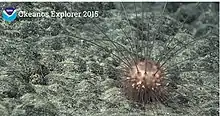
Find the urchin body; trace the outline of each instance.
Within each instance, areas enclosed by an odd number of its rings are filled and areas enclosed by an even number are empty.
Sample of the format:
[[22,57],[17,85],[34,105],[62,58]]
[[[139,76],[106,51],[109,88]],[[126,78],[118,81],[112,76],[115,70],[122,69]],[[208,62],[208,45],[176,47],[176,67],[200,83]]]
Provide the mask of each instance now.
[[158,101],[163,101],[166,95],[166,88],[164,85],[164,72],[160,66],[161,65],[151,60],[143,59],[145,60],[137,60],[134,62],[132,63],[131,61],[129,66],[124,66],[123,69],[123,85],[126,96],[130,99],[137,102],[144,103],[148,103]]

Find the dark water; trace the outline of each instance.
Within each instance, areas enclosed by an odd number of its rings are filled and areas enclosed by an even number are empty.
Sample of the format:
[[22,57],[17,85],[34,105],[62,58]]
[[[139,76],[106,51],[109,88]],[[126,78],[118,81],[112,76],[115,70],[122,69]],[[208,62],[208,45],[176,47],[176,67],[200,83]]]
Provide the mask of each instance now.
[[[14,3],[1,3],[2,7],[13,5],[18,11],[39,12],[48,12],[52,11],[59,12],[82,12],[94,14],[98,11],[98,17],[83,17],[61,18],[55,17],[25,18],[19,17],[11,23],[1,20],[1,25],[0,36],[1,40],[0,47],[1,84],[0,89],[0,114],[7,116],[9,115],[16,116],[38,116],[42,115],[47,116],[52,116],[56,115],[63,116],[80,115],[84,116],[89,115],[114,115],[118,116],[131,115],[174,116],[178,115],[183,116],[217,116],[219,113],[218,104],[219,106],[219,85],[218,81],[219,73],[219,50],[219,33],[218,35],[219,21],[218,17],[219,11],[218,3]],[[123,94],[121,87],[121,78],[119,70],[120,64],[126,62],[127,57],[140,58],[145,58],[161,62],[166,70],[165,80],[169,88],[169,99],[162,103],[155,102],[141,106],[127,99]]]

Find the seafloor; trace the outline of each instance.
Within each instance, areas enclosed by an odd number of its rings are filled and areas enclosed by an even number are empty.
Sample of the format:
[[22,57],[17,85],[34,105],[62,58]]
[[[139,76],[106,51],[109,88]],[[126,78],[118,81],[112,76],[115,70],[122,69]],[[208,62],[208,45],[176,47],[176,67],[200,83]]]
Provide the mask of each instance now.
[[[11,6],[15,6],[18,11],[20,10],[32,12],[49,11],[53,10],[59,12],[67,11],[71,12],[75,11],[94,10],[99,11],[99,18],[93,18],[18,18],[14,21],[10,23],[0,19],[0,115],[3,116],[142,116],[219,116],[219,26],[219,3],[167,3],[163,14],[164,3],[146,3],[142,4],[126,3],[27,3],[1,3],[1,8]],[[172,90],[169,95],[169,98],[165,104],[158,103],[146,104],[144,108],[131,101],[126,99],[121,88],[120,77],[118,70],[120,63],[111,53],[121,56],[119,52],[126,54],[125,48],[129,49],[135,45],[140,45],[135,43],[127,44],[125,38],[126,33],[132,37],[141,38],[141,33],[131,33],[130,29],[139,29],[143,31],[145,37],[140,40],[140,42],[146,42],[155,37],[154,47],[151,52],[151,57],[155,58],[165,51],[170,49],[177,44],[179,48],[184,47],[183,52],[174,55],[166,64],[172,74],[166,77],[172,86]],[[110,43],[114,41],[123,44],[124,48],[118,50]],[[169,42],[167,38],[174,36],[177,38],[170,46],[164,46]],[[192,45],[180,46],[186,44],[190,41],[196,40]],[[160,16],[170,17],[165,21]],[[108,35],[112,41],[105,41]],[[137,54],[142,54],[137,48]],[[164,58],[169,58],[167,53]],[[143,18],[140,12],[144,12]],[[144,44],[148,48],[149,43]]]

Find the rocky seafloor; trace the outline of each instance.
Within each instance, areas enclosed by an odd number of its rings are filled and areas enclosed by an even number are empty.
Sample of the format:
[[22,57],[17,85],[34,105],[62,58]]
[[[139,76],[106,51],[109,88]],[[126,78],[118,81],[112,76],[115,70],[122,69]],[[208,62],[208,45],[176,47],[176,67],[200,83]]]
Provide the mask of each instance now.
[[[165,8],[163,3],[122,3],[21,3],[1,3],[1,8],[11,6],[15,6],[18,11],[40,12],[53,11],[60,12],[67,11],[71,12],[76,11],[90,11],[94,10],[99,11],[99,18],[50,18],[46,17],[36,18],[23,18],[19,17],[11,23],[1,20],[0,21],[0,116],[143,116],[204,116],[219,116],[219,9],[219,3],[167,3]],[[120,76],[117,68],[120,64],[113,55],[105,50],[106,47],[113,53],[118,54],[114,46],[108,41],[100,41],[108,35],[114,41],[121,43],[128,49],[133,46],[126,44],[125,34],[122,30],[130,34],[132,29],[139,29],[152,36],[158,34],[152,50],[152,57],[155,58],[163,52],[169,46],[163,46],[168,42],[166,38],[174,36],[178,39],[169,45],[178,44],[183,45],[192,40],[198,40],[191,45],[185,47],[181,53],[175,55],[168,61],[166,66],[170,68],[176,74],[166,77],[172,80],[175,90],[178,94],[174,92],[170,93],[170,98],[166,105],[158,103],[152,104],[146,104],[144,109],[139,107],[133,102],[126,99],[121,90]],[[165,22],[160,14],[169,18]],[[130,37],[137,37],[138,33],[133,33]],[[159,23],[161,27],[159,32],[157,29]],[[142,13],[146,16],[143,20]],[[188,57],[190,60],[185,61]],[[162,13],[164,7],[164,13]]]

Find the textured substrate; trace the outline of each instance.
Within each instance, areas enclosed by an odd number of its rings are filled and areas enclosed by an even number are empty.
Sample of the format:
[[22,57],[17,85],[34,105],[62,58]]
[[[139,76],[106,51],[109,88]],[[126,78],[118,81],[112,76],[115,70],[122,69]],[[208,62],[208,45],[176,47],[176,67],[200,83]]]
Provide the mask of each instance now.
[[[133,3],[126,4],[114,3],[16,3],[12,5],[17,5],[18,10],[33,11],[47,11],[53,10],[61,12],[65,10],[70,11],[79,11],[95,9],[101,12],[99,18],[17,18],[15,22],[9,23],[0,20],[0,115],[5,116],[74,116],[78,115],[87,116],[101,116],[106,115],[119,116],[132,115],[130,116],[148,115],[157,116],[155,115],[183,116],[198,115],[215,116],[219,114],[218,108],[219,94],[218,78],[219,70],[218,49],[219,45],[218,18],[218,4],[210,3],[204,3],[200,4],[196,7],[195,3],[184,4],[176,3],[168,3],[163,16],[167,18],[160,17],[161,12],[164,4],[158,3],[145,3],[143,8],[145,18],[141,18],[141,4],[136,4],[136,11]],[[122,44],[125,47],[120,49],[125,55],[129,54],[123,49],[132,49],[124,32],[133,38],[137,37],[136,41],[145,46],[147,46],[154,35],[157,35],[151,54],[151,59],[156,59],[172,47],[177,45],[177,49],[191,41],[197,40],[191,45],[187,45],[178,55],[174,55],[165,65],[171,74],[166,77],[171,86],[170,99],[164,104],[159,103],[153,104],[147,104],[144,109],[137,106],[138,105],[126,99],[121,90],[120,76],[118,70],[120,63],[110,52],[120,55],[118,51],[111,42],[105,40],[107,35],[114,41]],[[141,34],[132,30],[143,30],[145,38],[141,39]],[[166,46],[170,37],[176,37],[173,42]],[[145,53],[137,48],[136,53],[140,55]],[[10,3],[1,3],[1,6],[10,6]],[[92,44],[86,40],[94,41],[97,45]],[[183,28],[181,22],[185,22]],[[158,24],[162,27],[158,30]],[[135,17],[137,12],[138,18]],[[190,59],[186,61],[183,60]]]

